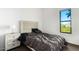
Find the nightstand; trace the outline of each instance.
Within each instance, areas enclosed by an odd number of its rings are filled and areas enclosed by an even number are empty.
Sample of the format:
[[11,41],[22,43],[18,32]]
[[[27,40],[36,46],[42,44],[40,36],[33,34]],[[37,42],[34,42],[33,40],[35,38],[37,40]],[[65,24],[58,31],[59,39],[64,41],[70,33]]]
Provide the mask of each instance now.
[[10,34],[6,34],[5,37],[5,50],[9,50],[16,47],[20,46],[20,41],[16,39],[18,39],[20,35],[20,33],[8,33]]

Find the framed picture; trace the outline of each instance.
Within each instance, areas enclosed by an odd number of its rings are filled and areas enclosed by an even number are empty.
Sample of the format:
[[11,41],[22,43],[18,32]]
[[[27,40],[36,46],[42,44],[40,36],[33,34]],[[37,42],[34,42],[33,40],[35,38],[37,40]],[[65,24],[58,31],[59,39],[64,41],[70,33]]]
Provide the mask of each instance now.
[[67,33],[71,34],[72,33],[71,20],[71,9],[63,9],[65,10],[60,10],[60,32],[63,33]]

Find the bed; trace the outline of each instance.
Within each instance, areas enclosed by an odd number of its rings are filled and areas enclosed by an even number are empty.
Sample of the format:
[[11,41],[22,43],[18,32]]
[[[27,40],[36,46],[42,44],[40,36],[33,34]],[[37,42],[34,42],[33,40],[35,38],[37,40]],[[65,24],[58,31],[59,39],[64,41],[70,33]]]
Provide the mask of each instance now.
[[34,51],[59,51],[64,50],[62,49],[66,46],[66,42],[64,38],[59,35],[52,34],[44,33],[40,30],[38,28],[38,22],[30,21],[20,21],[19,25],[20,23],[20,29],[21,35],[18,40],[20,41],[27,47]]

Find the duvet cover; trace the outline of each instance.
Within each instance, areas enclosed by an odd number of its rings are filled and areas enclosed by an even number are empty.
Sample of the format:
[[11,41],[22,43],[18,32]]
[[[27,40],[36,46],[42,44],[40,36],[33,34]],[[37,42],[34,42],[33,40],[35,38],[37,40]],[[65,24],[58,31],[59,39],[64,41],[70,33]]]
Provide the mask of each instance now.
[[[52,34],[53,35],[46,33],[27,33],[29,34],[25,35],[25,37],[26,35],[25,40],[21,39],[22,42],[27,46],[31,47],[32,48],[37,51],[61,51],[63,48],[64,47],[66,46],[66,42],[64,38],[58,35]],[[23,40],[23,41],[22,41],[22,40]]]

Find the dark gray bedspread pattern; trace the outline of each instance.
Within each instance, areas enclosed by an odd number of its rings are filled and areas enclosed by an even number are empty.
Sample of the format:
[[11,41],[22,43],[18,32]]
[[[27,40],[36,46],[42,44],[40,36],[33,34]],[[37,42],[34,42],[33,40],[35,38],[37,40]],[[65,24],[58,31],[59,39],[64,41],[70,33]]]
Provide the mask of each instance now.
[[39,34],[33,33],[29,33],[27,37],[26,36],[26,41],[23,43],[27,46],[30,46],[31,47],[37,51],[59,51],[65,46],[64,42],[65,44],[65,39],[58,35],[53,35],[45,33]]

